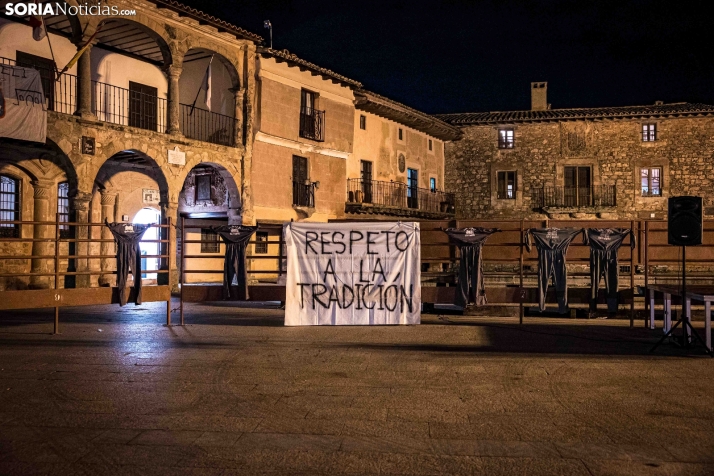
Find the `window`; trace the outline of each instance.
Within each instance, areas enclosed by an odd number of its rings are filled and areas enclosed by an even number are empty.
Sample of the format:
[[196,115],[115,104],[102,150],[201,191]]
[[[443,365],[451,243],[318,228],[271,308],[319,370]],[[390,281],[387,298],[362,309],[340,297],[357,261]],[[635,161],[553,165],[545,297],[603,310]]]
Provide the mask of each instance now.
[[201,253],[218,253],[220,250],[220,244],[218,234],[213,231],[209,229],[201,229]]
[[310,180],[308,174],[308,158],[297,156],[293,156],[293,205],[300,206],[305,206],[309,207],[312,203],[312,197]]
[[502,149],[509,149],[514,148],[514,129],[500,129],[498,132],[498,147]]
[[651,142],[656,140],[657,132],[656,124],[653,123],[649,124],[642,124],[642,142]]
[[54,110],[54,99],[55,87],[54,83],[55,71],[55,62],[50,59],[18,51],[16,53],[16,64],[19,66],[37,69],[40,74],[40,79],[47,102],[49,110]]
[[268,254],[268,232],[256,232],[256,242],[260,242],[254,245],[254,250],[255,254]]
[[401,141],[403,140],[403,130],[402,128],[398,128],[398,140]]
[[[65,223],[69,222],[69,186],[68,182],[61,182],[58,184],[57,203],[57,212],[60,223]],[[69,236],[69,225],[60,225],[60,236],[64,238]]]
[[366,130],[366,116],[364,115],[360,115],[359,121],[359,125],[361,130]]
[[370,161],[361,160],[360,165],[361,188],[362,194],[361,201],[365,203],[372,203],[372,192],[373,186],[372,177],[372,162]]
[[157,131],[157,107],[158,103],[157,94],[157,88],[129,81],[129,125],[135,127]]
[[301,92],[300,127],[299,133],[301,137],[317,141],[324,141],[324,111],[317,110],[318,94],[314,92],[303,89]]
[[497,174],[497,199],[516,199],[516,171],[499,171]]
[[428,149],[429,151],[433,151],[433,144],[432,139],[428,139]]
[[202,174],[200,175],[196,175],[195,180],[195,186],[196,202],[203,201],[211,201],[211,191],[212,181],[211,179],[212,175],[208,174]]
[[[8,176],[0,175],[0,220],[5,221],[19,221],[20,217],[20,204],[19,181]],[[0,223],[0,236],[5,237],[19,237],[19,225],[7,223]]]
[[432,177],[430,179],[430,190],[431,192],[435,192],[437,191],[436,178]]
[[592,202],[591,185],[591,168],[587,166],[568,166],[564,168],[564,179],[563,202],[565,206],[590,206]]
[[653,168],[641,168],[641,192],[642,196],[662,196],[661,183],[661,175],[662,169],[657,167]]
[[407,171],[407,204],[409,208],[415,209],[419,208],[418,195],[418,170],[409,168]]

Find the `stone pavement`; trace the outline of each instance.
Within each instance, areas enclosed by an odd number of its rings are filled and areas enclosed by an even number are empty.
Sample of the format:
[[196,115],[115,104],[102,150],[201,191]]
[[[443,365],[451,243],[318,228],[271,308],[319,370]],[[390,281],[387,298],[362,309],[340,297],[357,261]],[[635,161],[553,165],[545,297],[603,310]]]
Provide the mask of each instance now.
[[692,350],[688,356],[668,345],[654,356],[647,352],[661,332],[628,327],[628,321],[591,321],[530,318],[520,327],[515,319],[424,317],[422,326],[355,328],[283,328],[281,311],[273,309],[240,309],[228,304],[188,306],[186,327],[162,327],[162,304],[158,303],[120,309],[116,306],[62,310],[61,336],[50,336],[52,311],[0,313],[0,474],[132,474],[230,474],[533,475],[714,475],[714,360]]

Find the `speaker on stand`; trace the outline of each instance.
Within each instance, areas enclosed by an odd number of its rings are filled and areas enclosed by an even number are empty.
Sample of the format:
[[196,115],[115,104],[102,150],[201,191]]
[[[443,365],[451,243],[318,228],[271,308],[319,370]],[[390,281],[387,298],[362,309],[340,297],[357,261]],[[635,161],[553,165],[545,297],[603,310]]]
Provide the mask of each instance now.
[[686,298],[687,294],[686,279],[686,246],[692,246],[701,245],[703,234],[703,206],[702,197],[686,196],[668,198],[668,244],[682,247],[682,308],[681,317],[650,351],[653,351],[672,335],[677,326],[682,325],[682,340],[683,346],[688,347],[690,333],[703,345],[709,355],[714,357],[714,353],[711,352],[691,325],[690,317],[686,311]]

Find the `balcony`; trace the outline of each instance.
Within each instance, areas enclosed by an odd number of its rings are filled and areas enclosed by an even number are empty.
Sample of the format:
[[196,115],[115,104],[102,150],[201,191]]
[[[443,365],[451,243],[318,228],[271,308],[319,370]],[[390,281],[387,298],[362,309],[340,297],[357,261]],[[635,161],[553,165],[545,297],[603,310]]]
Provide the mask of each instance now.
[[299,133],[300,137],[316,141],[323,142],[324,140],[324,134],[325,112],[311,108],[302,108],[300,112],[300,129]]
[[[137,90],[124,88],[97,81],[91,81],[91,109],[100,121],[164,133],[168,130],[167,106],[168,100],[153,94]],[[231,147],[235,147],[235,118],[182,104],[180,104],[180,123],[181,131],[187,138]],[[73,115],[77,109],[78,101],[77,76],[66,73],[56,76],[56,71],[36,67],[40,74],[45,95],[47,110]],[[15,65],[16,61],[0,56],[0,65]]]
[[533,207],[544,209],[551,208],[568,209],[616,207],[616,187],[613,185],[601,185],[590,187],[545,187],[533,190]]
[[313,183],[308,180],[304,182],[293,181],[293,206],[301,208],[314,209],[315,207],[314,197],[315,195],[316,183]]
[[356,179],[348,179],[346,211],[350,213],[360,213],[418,217],[423,218],[449,218],[455,215],[455,199],[453,194],[440,191],[432,191],[426,188],[410,187],[400,182],[390,182]]

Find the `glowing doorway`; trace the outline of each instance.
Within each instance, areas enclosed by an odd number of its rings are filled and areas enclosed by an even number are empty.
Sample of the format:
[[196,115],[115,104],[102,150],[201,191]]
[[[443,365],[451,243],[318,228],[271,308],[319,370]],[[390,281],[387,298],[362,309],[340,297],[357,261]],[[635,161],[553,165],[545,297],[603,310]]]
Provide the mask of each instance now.
[[[140,247],[142,258],[142,270],[149,271],[159,269],[159,258],[144,258],[143,256],[155,256],[160,254],[160,250],[159,243],[153,242],[147,242],[147,240],[157,240],[159,237],[159,227],[151,227],[144,234],[140,243]],[[159,224],[161,220],[161,215],[159,211],[152,208],[143,208],[134,216],[133,224]],[[157,273],[151,273],[144,272],[141,279],[157,280]]]

